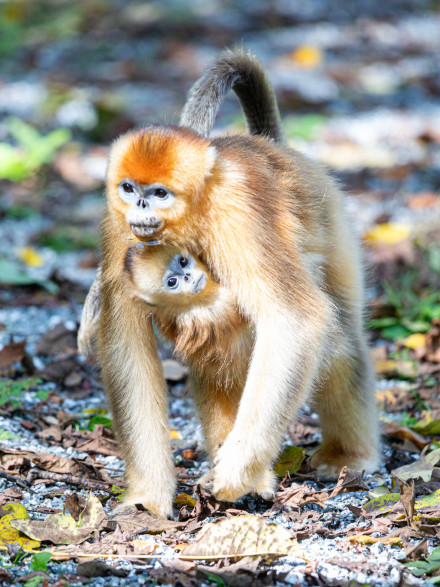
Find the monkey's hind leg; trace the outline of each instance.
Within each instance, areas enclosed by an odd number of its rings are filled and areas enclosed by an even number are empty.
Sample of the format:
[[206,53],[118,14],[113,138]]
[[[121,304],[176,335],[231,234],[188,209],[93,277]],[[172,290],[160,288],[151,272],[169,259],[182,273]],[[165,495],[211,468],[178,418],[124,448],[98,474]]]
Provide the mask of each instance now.
[[[232,429],[235,421],[242,392],[242,386],[237,385],[225,391],[218,388],[214,380],[207,380],[201,381],[195,376],[193,379],[194,397],[203,428],[208,452],[211,462],[215,464],[217,452]],[[272,500],[275,494],[276,482],[276,477],[273,471],[268,467],[253,491],[266,500]],[[214,475],[210,471],[199,480],[202,485],[209,489]]]
[[340,334],[341,351],[333,361],[325,381],[316,394],[315,407],[320,416],[322,432],[322,445],[312,458],[311,464],[324,474],[337,475],[343,466],[359,470],[374,471],[379,462],[379,432],[377,412],[375,400],[375,386],[367,347],[360,333],[354,340]]

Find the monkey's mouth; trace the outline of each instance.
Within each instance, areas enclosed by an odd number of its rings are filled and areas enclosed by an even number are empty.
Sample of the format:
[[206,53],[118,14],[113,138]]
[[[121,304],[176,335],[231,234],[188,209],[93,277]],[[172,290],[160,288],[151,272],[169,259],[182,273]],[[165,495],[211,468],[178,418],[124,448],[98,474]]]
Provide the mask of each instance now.
[[130,223],[130,228],[132,232],[137,238],[144,239],[150,238],[156,235],[161,227],[161,223],[151,224],[150,225]]

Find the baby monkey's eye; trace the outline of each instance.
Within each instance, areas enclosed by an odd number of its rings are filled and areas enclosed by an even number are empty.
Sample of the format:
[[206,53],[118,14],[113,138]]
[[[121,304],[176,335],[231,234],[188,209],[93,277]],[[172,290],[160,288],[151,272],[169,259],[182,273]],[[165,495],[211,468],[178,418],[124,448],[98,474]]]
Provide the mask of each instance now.
[[134,192],[134,188],[133,187],[130,183],[126,182],[125,181],[122,185],[123,190],[127,193],[132,193]]
[[178,282],[177,278],[173,277],[172,277],[167,280],[167,285],[172,289],[173,289],[177,286]]
[[155,197],[161,198],[165,198],[168,194],[166,190],[162,188],[156,188],[154,192]]
[[179,262],[180,266],[183,268],[187,266],[188,264],[188,259],[184,258],[185,257],[180,257]]

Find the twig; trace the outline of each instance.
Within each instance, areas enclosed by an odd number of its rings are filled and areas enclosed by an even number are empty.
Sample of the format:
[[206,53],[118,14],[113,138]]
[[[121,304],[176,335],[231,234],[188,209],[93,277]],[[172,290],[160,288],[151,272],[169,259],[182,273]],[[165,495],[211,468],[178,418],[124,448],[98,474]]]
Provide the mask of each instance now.
[[0,478],[3,478],[18,485],[23,488],[28,489],[28,483],[15,476],[11,475],[0,469]]
[[94,491],[98,491],[101,490],[109,493],[113,493],[111,490],[111,484],[92,480],[68,474],[64,474],[47,471],[34,468],[27,473],[26,481],[30,484],[36,479],[38,478],[56,481],[78,486],[82,488]]

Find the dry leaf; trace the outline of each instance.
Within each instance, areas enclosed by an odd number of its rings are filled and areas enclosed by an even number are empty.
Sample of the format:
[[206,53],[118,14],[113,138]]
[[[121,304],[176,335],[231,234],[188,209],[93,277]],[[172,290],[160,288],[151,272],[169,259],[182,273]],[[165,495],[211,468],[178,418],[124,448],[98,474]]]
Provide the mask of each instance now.
[[33,539],[41,541],[47,541],[57,544],[79,544],[90,538],[93,533],[97,533],[100,527],[107,518],[100,501],[90,492],[85,509],[80,513],[78,524],[70,514],[52,514],[48,516],[43,520],[18,519],[11,522],[11,525]]
[[425,438],[416,432],[405,426],[403,426],[394,421],[385,423],[382,427],[382,434],[390,438],[396,438],[402,440],[410,440],[417,448],[422,449],[430,443],[430,441],[425,439]]
[[301,485],[301,484],[294,483],[286,489],[276,493],[274,504],[274,508],[291,507],[299,508],[311,504],[317,504],[324,508],[324,502],[329,498],[329,494],[324,491],[317,491],[305,483]]
[[301,556],[298,546],[297,541],[292,539],[289,531],[274,523],[268,523],[265,519],[255,515],[246,515],[206,524],[199,534],[197,541],[187,546],[183,551],[181,557],[192,560],[199,559],[211,559],[232,558],[246,556],[263,556],[267,557],[286,556]]
[[159,534],[168,530],[177,529],[184,529],[185,523],[158,518],[145,511],[139,511],[131,507],[126,510],[111,516],[107,523],[106,528],[111,530],[115,530],[119,526],[122,532],[129,532],[133,534],[143,533],[154,534]]
[[428,446],[422,452],[419,459],[410,464],[398,468],[392,471],[394,475],[404,481],[411,479],[421,479],[425,482],[430,481],[432,476],[435,465],[440,461],[440,448],[428,453],[427,450]]
[[13,342],[6,345],[3,348],[0,352],[0,369],[5,369],[12,366],[14,363],[21,362],[25,355],[25,341],[15,343]]
[[62,323],[58,323],[55,327],[44,333],[38,342],[36,348],[36,354],[51,355],[70,349],[77,349],[76,332],[69,329]]
[[340,472],[336,487],[333,490],[329,496],[329,498],[332,498],[343,493],[349,492],[364,491],[368,491],[368,487],[366,485],[363,480],[363,472],[352,470],[344,466]]

